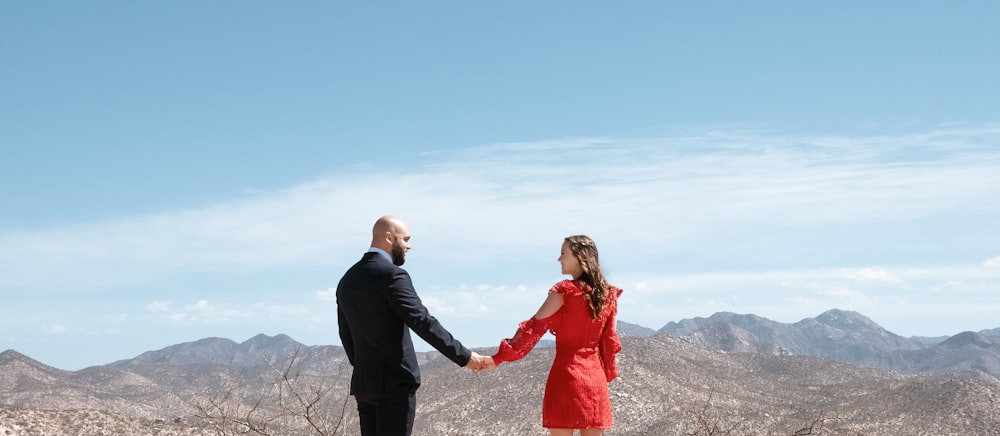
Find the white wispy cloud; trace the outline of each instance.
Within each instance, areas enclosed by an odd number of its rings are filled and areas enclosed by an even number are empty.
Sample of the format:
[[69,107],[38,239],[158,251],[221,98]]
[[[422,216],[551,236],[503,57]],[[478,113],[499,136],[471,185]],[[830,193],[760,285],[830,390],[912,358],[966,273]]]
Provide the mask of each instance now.
[[900,283],[903,279],[895,274],[894,274],[883,268],[871,267],[864,267],[866,268],[844,269],[840,270],[846,278],[863,281],[875,281],[893,284]]
[[316,291],[313,295],[316,299],[322,301],[336,301],[336,288],[326,288],[328,289]]
[[996,256],[986,260],[983,262],[983,266],[986,267],[991,268],[1000,267],[1000,256]]
[[48,333],[55,334],[61,334],[66,333],[69,329],[68,327],[60,324],[55,324],[51,325],[46,325],[43,330]]
[[865,267],[854,269],[829,268],[748,272],[719,272],[693,275],[645,274],[640,277],[628,277],[620,284],[627,290],[621,301],[621,311],[626,314],[627,320],[658,327],[667,321],[707,315],[716,310],[723,310],[756,314],[784,322],[793,322],[833,308],[854,310],[873,318],[893,319],[893,327],[912,334],[945,328],[969,328],[960,326],[963,321],[984,327],[996,322],[985,308],[1000,308],[1000,269],[986,268],[974,264],[933,267]]
[[170,311],[172,307],[172,303],[165,301],[153,301],[146,305],[146,310],[150,312],[165,312]]
[[221,302],[215,303],[202,299],[194,302],[176,307],[172,302],[158,301],[152,302],[145,307],[147,311],[157,314],[161,319],[182,325],[207,324],[243,323],[251,321],[281,320],[285,322],[302,319],[321,312],[304,303],[297,303],[285,304],[273,302]]
[[[866,137],[822,137],[775,131],[708,130],[675,132],[655,138],[583,138],[486,146],[422,157],[429,163],[398,174],[345,173],[285,189],[260,192],[207,208],[134,216],[63,227],[0,233],[0,289],[135,283],[191,271],[238,271],[346,262],[367,243],[372,219],[388,211],[404,216],[415,230],[415,247],[438,258],[463,263],[494,263],[529,251],[549,250],[569,233],[588,233],[615,253],[633,251],[643,258],[654,257],[666,247],[680,251],[724,251],[745,244],[774,243],[771,253],[803,249],[788,231],[820,235],[831,226],[850,226],[851,231],[884,234],[904,223],[951,215],[1000,216],[1000,155],[993,146],[1000,137],[1000,127],[992,124],[977,126],[953,126],[905,135]],[[864,241],[868,234],[851,234],[851,241]],[[867,279],[878,279],[878,271],[871,270]]]
[[[782,322],[795,322],[833,308],[858,311],[897,333],[936,335],[975,327],[988,328],[994,321],[995,310],[1000,310],[1000,269],[972,265],[939,267],[890,267],[828,268],[686,274],[631,273],[614,277],[614,283],[625,290],[619,305],[620,319],[658,329],[668,322],[723,311],[752,313]],[[494,345],[496,341],[511,334],[517,322],[533,315],[545,298],[550,282],[512,284],[497,282],[424,287],[419,290],[421,298],[432,314],[437,317],[462,340],[474,346]],[[318,344],[333,341],[335,336],[335,310],[331,299],[334,289],[303,293],[302,299],[245,301],[215,301],[197,298],[182,304],[158,299],[146,304],[146,310],[167,324],[183,326],[248,325],[256,333],[264,322],[296,336],[316,334]]]

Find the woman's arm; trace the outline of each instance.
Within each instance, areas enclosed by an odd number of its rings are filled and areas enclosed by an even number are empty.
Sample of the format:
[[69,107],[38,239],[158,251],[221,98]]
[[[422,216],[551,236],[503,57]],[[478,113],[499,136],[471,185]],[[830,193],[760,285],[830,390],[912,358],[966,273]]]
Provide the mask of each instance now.
[[556,313],[564,303],[563,295],[557,292],[550,292],[547,298],[534,316],[535,319],[544,319]]
[[548,330],[556,326],[557,320],[553,315],[563,306],[563,296],[557,292],[550,292],[545,301],[533,317],[519,324],[518,329],[513,337],[502,340],[497,352],[492,356],[495,366],[503,362],[517,360],[525,356]]

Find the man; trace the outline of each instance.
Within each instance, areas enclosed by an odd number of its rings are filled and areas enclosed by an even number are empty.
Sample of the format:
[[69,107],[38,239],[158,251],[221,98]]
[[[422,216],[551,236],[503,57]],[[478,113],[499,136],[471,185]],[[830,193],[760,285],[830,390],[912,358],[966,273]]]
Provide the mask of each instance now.
[[336,295],[340,338],[353,369],[350,391],[357,401],[362,436],[407,436],[411,434],[415,413],[415,392],[420,384],[420,373],[410,335],[411,329],[442,354],[460,366],[467,366],[476,371],[487,366],[490,358],[470,351],[457,340],[428,312],[415,291],[409,275],[401,266],[410,247],[410,230],[404,221],[392,216],[383,216],[375,222],[370,250],[345,273],[338,285]]

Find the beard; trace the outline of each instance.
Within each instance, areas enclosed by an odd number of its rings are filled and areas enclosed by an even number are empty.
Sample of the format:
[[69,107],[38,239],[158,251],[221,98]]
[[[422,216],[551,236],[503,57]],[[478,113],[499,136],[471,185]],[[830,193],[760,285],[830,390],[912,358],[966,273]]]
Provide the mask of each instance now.
[[405,251],[403,245],[399,244],[394,241],[391,247],[391,255],[393,264],[398,266],[402,266],[405,262]]

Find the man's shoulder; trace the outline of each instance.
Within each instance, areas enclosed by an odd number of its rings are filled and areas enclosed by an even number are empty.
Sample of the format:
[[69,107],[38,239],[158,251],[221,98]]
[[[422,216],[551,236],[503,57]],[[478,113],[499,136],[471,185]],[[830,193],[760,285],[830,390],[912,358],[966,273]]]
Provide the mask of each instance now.
[[402,268],[396,265],[391,261],[379,254],[374,252],[367,252],[359,263],[365,263],[368,267],[378,269],[380,270],[393,271],[399,270],[405,272]]
[[408,274],[405,270],[386,259],[377,253],[372,252],[368,252],[347,271],[345,276],[356,275],[385,275]]

